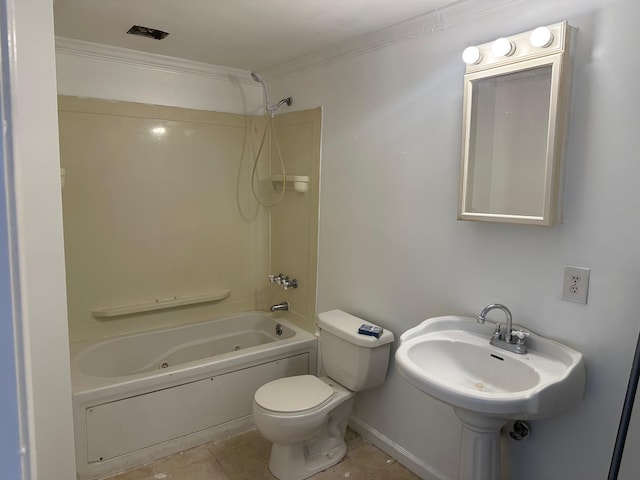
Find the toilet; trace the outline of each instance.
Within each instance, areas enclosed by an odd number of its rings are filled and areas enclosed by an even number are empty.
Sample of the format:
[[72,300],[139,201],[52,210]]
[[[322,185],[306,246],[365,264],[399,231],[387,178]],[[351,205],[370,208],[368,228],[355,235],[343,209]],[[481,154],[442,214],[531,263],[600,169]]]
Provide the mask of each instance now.
[[347,452],[344,436],[355,393],[382,385],[386,376],[391,344],[394,340],[393,333],[385,330],[379,338],[358,333],[360,325],[370,323],[338,309],[318,314],[319,349],[326,376],[319,377],[305,375],[281,378],[265,384],[256,391],[253,404],[253,415],[257,429],[272,445],[269,468],[273,475],[282,480],[300,480],[326,469],[339,462]]

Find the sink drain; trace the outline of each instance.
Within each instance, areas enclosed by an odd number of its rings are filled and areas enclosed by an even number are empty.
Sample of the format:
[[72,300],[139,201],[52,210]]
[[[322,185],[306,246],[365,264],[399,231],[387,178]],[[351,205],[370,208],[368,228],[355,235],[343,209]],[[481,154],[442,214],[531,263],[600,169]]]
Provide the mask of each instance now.
[[240,350],[241,347],[239,345],[235,345],[233,348],[234,351],[236,351]]
[[166,362],[162,362],[160,366],[161,369],[168,368],[169,366],[170,365]]

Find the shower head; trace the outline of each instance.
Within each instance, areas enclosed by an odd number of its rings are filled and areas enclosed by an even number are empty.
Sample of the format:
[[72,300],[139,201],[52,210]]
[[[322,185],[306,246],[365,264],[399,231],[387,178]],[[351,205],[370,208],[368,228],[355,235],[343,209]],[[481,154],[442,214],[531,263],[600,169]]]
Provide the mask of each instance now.
[[255,82],[262,84],[264,102],[265,104],[265,108],[267,112],[273,115],[273,114],[269,109],[269,94],[268,89],[266,84],[258,73],[252,71],[250,74],[252,78]]

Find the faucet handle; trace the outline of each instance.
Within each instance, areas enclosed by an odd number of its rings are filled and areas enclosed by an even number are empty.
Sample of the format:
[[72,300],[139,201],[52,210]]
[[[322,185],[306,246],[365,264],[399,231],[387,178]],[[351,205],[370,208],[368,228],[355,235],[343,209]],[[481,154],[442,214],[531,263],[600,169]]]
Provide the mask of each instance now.
[[493,333],[493,337],[497,339],[499,339],[501,336],[501,328],[500,323],[495,323],[495,328]]
[[522,330],[513,330],[511,333],[512,336],[516,336],[518,338],[517,343],[520,344],[524,344],[524,339],[530,335],[530,333]]

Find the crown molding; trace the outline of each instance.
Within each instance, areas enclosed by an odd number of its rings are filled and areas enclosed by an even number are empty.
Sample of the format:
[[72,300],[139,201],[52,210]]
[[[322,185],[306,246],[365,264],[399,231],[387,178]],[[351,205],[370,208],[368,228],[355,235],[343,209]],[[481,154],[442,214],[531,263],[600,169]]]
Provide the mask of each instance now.
[[90,58],[104,61],[172,73],[207,77],[228,82],[255,85],[248,71],[229,67],[220,66],[173,57],[150,53],[102,44],[60,37],[55,37],[56,53]]
[[354,40],[349,42],[298,58],[264,72],[272,77],[281,77],[294,76],[326,66],[348,60],[355,57],[418,38],[426,37],[436,32],[486,16],[490,15],[518,4],[529,2],[531,0],[460,0],[446,6]]
[[[446,6],[354,40],[295,59],[263,72],[269,76],[278,77],[294,76],[417,38],[423,38],[442,30],[504,10],[518,4],[526,3],[532,0],[458,0]],[[56,53],[89,58],[178,74],[203,76],[223,81],[256,86],[249,71],[173,57],[62,37],[56,37]]]

